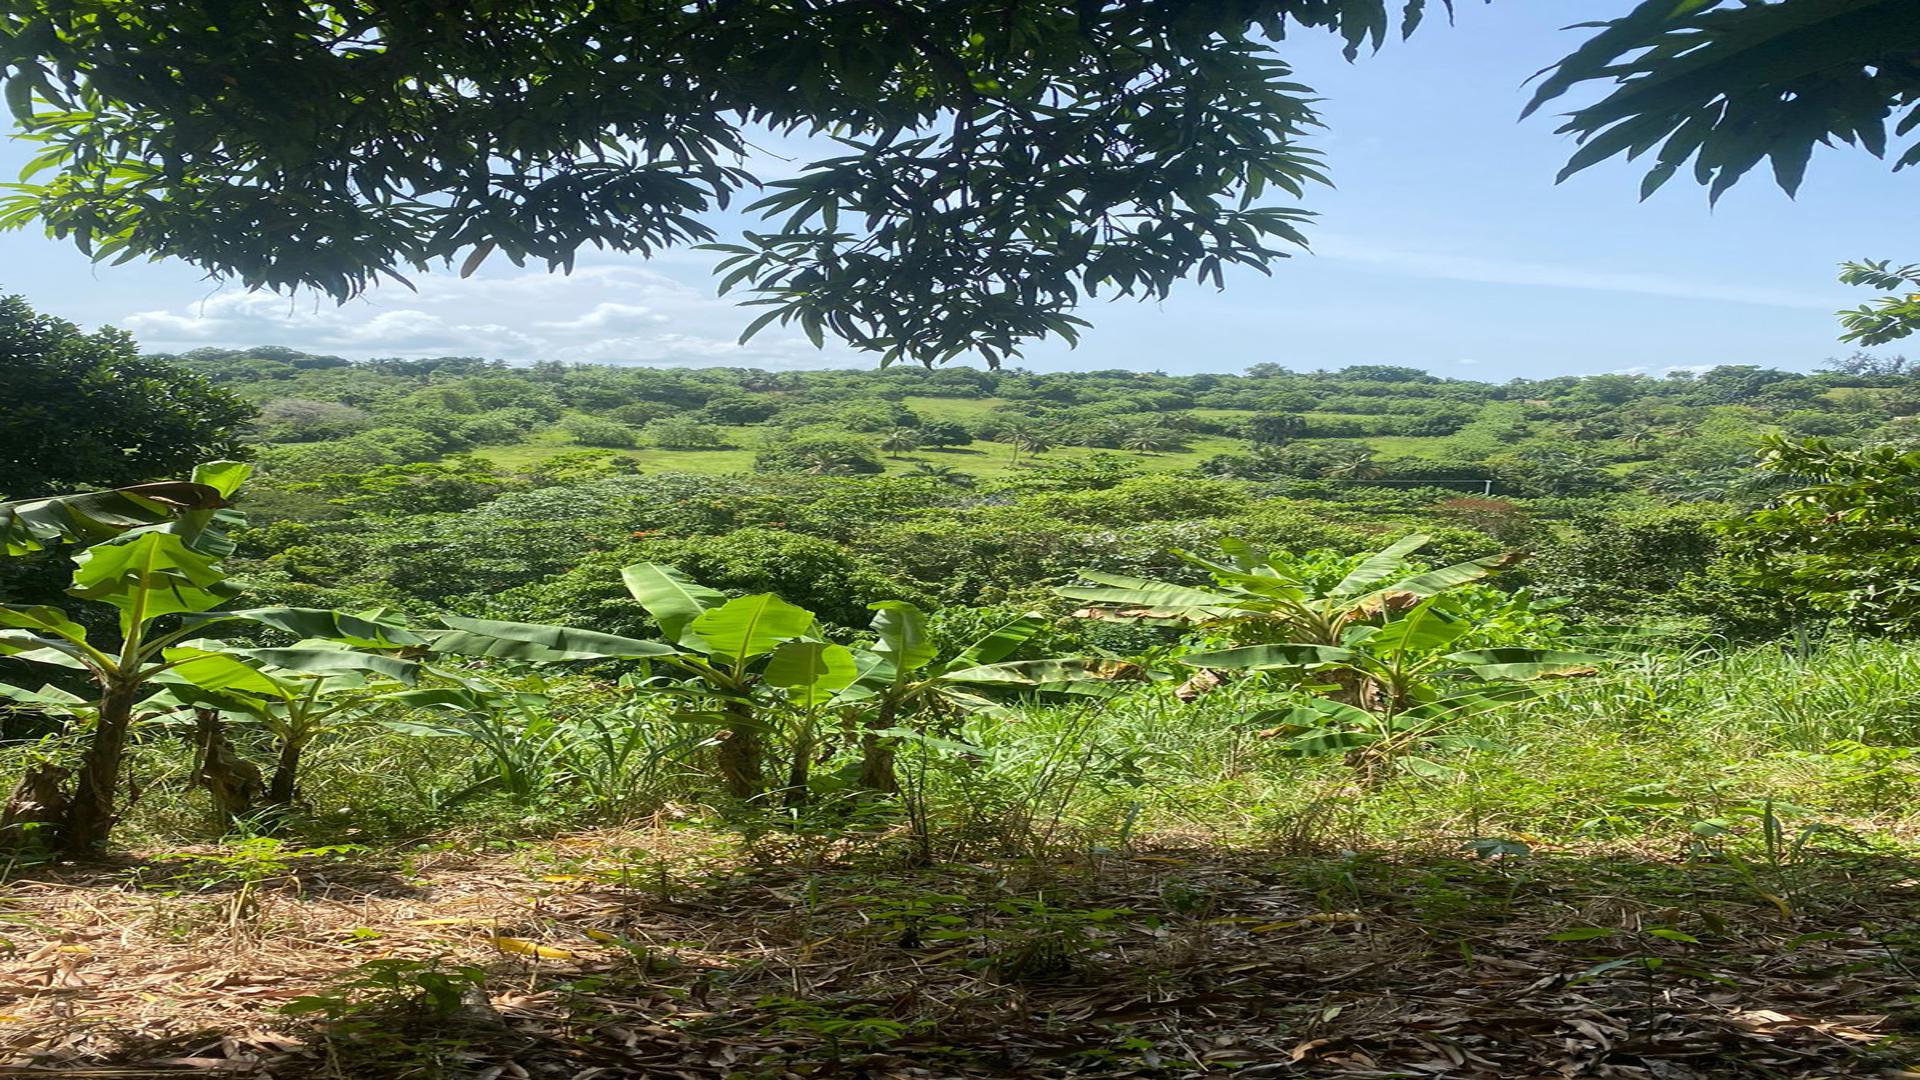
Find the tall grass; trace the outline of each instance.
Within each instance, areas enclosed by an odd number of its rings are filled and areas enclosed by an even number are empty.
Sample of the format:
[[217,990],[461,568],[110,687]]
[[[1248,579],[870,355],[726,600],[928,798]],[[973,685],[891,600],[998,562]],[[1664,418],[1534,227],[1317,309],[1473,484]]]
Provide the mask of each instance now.
[[[1684,833],[1687,822],[1743,800],[1778,798],[1865,828],[1905,829],[1920,788],[1920,754],[1876,771],[1829,749],[1840,740],[1894,749],[1920,744],[1920,645],[1837,639],[1800,648],[1772,646],[1641,655],[1600,676],[1566,680],[1540,698],[1461,721],[1458,732],[1480,736],[1489,748],[1434,755],[1457,773],[1364,783],[1337,758],[1293,759],[1264,734],[1261,713],[1279,700],[1253,682],[1232,685],[1187,705],[1159,687],[1112,699],[1019,706],[1010,715],[973,717],[902,754],[910,815],[949,854],[983,846],[1043,852],[1174,840],[1299,841],[1309,832],[1322,843],[1510,835],[1565,839]],[[396,838],[439,831],[479,835],[555,831],[709,799],[714,789],[698,730],[615,698],[602,719],[579,713],[567,740],[538,724],[503,717],[484,738],[416,738],[364,727],[315,748],[302,788],[308,810],[298,827],[315,838]],[[124,839],[138,845],[210,838],[222,831],[189,778],[191,755],[177,736],[156,729],[140,741],[131,764],[137,789]],[[44,745],[0,747],[0,774],[15,775]],[[846,790],[838,804],[885,816],[900,812]],[[1643,805],[1650,791],[1684,803],[1652,812]],[[822,777],[848,763],[836,759],[816,768]],[[488,779],[512,765],[516,783]]]
[[[1295,831],[1306,815],[1348,839],[1483,835],[1501,831],[1568,838],[1666,831],[1744,800],[1780,798],[1838,814],[1856,810],[1850,785],[1861,769],[1824,751],[1840,740],[1894,748],[1920,743],[1920,648],[1899,642],[1837,640],[1802,649],[1767,646],[1642,656],[1600,676],[1569,680],[1534,701],[1471,717],[1456,730],[1486,739],[1492,748],[1446,756],[1459,773],[1443,778],[1398,777],[1382,785],[1362,785],[1338,760],[1286,758],[1260,731],[1261,695],[1247,688],[1223,691],[1186,706],[1162,691],[1075,707],[1028,707],[1016,723],[977,719],[963,736],[984,751],[968,782],[952,781],[949,795],[966,816],[980,814],[986,785],[1020,826],[1037,817],[1043,836],[1079,835],[1084,844],[1109,844],[1150,834],[1246,839]],[[1671,792],[1686,805],[1652,815],[1631,805],[1650,792]],[[1878,825],[1899,826],[1904,813],[1897,800],[1880,814]],[[1896,786],[1920,781],[1919,770],[1891,778]]]

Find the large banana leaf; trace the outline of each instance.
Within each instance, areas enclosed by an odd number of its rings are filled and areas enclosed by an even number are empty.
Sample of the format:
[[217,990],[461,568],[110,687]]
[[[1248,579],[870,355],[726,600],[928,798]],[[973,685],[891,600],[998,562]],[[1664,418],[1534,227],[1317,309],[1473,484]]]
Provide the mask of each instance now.
[[1403,616],[1371,630],[1364,639],[1367,650],[1378,653],[1427,652],[1446,647],[1471,631],[1474,627],[1468,620],[1451,615],[1439,609],[1433,597],[1408,610]]
[[1037,687],[1091,680],[1144,681],[1148,677],[1144,670],[1131,663],[1101,658],[1057,658],[976,666],[947,673],[945,679],[953,682]]
[[370,673],[382,675],[408,685],[415,684],[422,666],[418,663],[393,657],[338,648],[324,647],[303,643],[294,647],[229,650],[233,653],[279,669],[313,675],[356,673]]
[[1430,536],[1416,533],[1405,537],[1379,552],[1369,556],[1335,586],[1331,594],[1335,596],[1355,596],[1366,592],[1398,571],[1408,555],[1430,542]]
[[26,554],[57,543],[98,543],[131,530],[177,520],[183,513],[214,510],[227,506],[224,493],[210,484],[178,481],[136,485],[118,489],[0,503],[0,549],[9,555]]
[[872,650],[889,658],[897,672],[912,671],[924,666],[938,656],[939,648],[930,636],[925,614],[914,604],[903,601],[882,601],[868,605],[875,613],[870,625],[877,638]]
[[41,636],[49,636],[70,641],[84,641],[87,635],[84,627],[74,622],[60,609],[42,604],[26,608],[0,607],[0,627],[27,630]]
[[653,563],[637,563],[622,569],[622,579],[629,592],[658,623],[666,639],[690,648],[696,647],[685,638],[691,623],[707,611],[726,603],[724,594],[695,582],[674,567]]
[[1608,658],[1595,654],[1522,648],[1496,648],[1492,649],[1449,654],[1444,659],[1462,665],[1479,678],[1491,680],[1525,680],[1593,674]]
[[0,629],[0,655],[27,662],[42,663],[88,671],[90,666],[81,659],[85,654],[80,648],[63,640],[41,636],[24,629]]
[[[188,548],[217,558],[224,558],[232,554],[236,545],[230,533],[245,522],[244,515],[223,505],[184,509],[174,521],[158,527],[181,537]],[[222,500],[230,498],[253,472],[252,465],[233,461],[217,461],[196,466],[190,482],[215,490]]]
[[154,680],[164,682],[184,682],[206,690],[225,690],[286,700],[300,692],[297,684],[271,676],[227,653],[190,645],[165,649],[163,655],[171,667]]
[[180,536],[159,532],[142,532],[120,540],[94,545],[77,555],[71,595],[104,602],[121,609],[123,622],[137,614],[146,621],[164,614],[206,611],[239,595],[242,590],[229,582],[213,557],[189,549]]
[[302,639],[318,639],[360,648],[380,649],[399,648],[427,645],[427,639],[403,627],[370,617],[326,609],[291,607],[270,607],[187,615],[186,620],[205,622],[228,620],[246,621],[286,631]]
[[594,659],[635,659],[678,654],[677,650],[666,644],[576,628],[441,615],[441,621],[452,630],[435,636],[431,645],[434,652],[531,661],[560,661]]
[[794,703],[804,708],[814,708],[829,701],[859,678],[859,669],[853,653],[844,646],[820,641],[784,641],[774,648],[761,677],[767,684],[785,690]]
[[1191,653],[1178,658],[1179,663],[1196,668],[1239,670],[1297,670],[1321,665],[1350,662],[1359,655],[1351,649],[1311,644],[1279,643],[1238,647],[1225,650]]
[[476,711],[487,708],[499,699],[509,697],[524,699],[524,703],[541,704],[547,700],[542,694],[492,694],[469,687],[436,686],[397,692],[382,696],[382,700],[389,701],[406,708],[441,708],[468,711]]
[[999,663],[1050,625],[1051,620],[1039,613],[1030,612],[1002,625],[967,647],[948,666],[955,669]]
[[1105,574],[1083,570],[1080,575],[1104,587],[1073,586],[1056,588],[1054,593],[1066,598],[1087,601],[1115,610],[1112,615],[1126,619],[1143,618],[1197,619],[1234,611],[1243,600],[1231,594],[1205,590],[1142,578]]
[[0,683],[0,698],[17,704],[64,712],[77,706],[84,707],[91,704],[88,700],[49,684],[34,690]]
[[1418,597],[1431,596],[1460,585],[1485,578],[1513,564],[1523,557],[1520,553],[1510,552],[1481,558],[1410,576],[1373,593],[1372,597],[1402,593]]
[[689,629],[698,636],[708,652],[740,662],[768,653],[782,642],[807,636],[817,621],[813,613],[767,593],[737,598],[702,614],[690,624]]

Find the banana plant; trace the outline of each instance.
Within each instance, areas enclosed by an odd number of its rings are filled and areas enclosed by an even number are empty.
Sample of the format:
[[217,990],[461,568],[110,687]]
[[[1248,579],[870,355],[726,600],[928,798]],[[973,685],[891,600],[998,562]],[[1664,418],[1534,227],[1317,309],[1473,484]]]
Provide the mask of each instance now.
[[1101,680],[1147,677],[1140,669],[1110,660],[1005,661],[1047,624],[1035,613],[1011,621],[943,661],[929,633],[925,613],[908,602],[874,603],[873,640],[852,649],[824,640],[814,614],[767,593],[730,599],[668,566],[643,562],[623,569],[624,585],[661,628],[663,642],[620,637],[577,628],[443,616],[447,630],[433,636],[435,652],[527,661],[628,660],[644,662],[647,671],[627,683],[685,701],[683,716],[702,719],[718,728],[718,764],[729,793],[745,802],[768,795],[768,741],[778,736],[786,753],[786,775],[779,788],[788,807],[807,801],[811,765],[826,742],[825,720],[832,716],[859,733],[863,746],[862,782],[868,787],[895,791],[891,747],[909,718],[1000,709],[986,693],[992,689],[1054,689]]
[[[158,523],[129,526],[76,554],[70,595],[118,609],[118,642],[99,643],[62,609],[50,606],[0,606],[0,656],[83,672],[97,688],[91,728],[83,745],[74,792],[56,829],[61,850],[78,856],[95,852],[107,842],[115,817],[117,779],[138,702],[169,680],[212,691],[261,685],[260,659],[200,637],[205,628],[220,622],[248,622],[352,647],[402,648],[426,643],[403,629],[356,616],[316,609],[272,608],[215,612],[242,593],[218,562],[231,545],[223,528],[233,520],[223,505],[247,474],[246,466],[218,463],[197,470],[192,482],[213,490],[216,496]],[[60,532],[34,532],[35,543],[65,539],[83,543],[97,534],[88,527]],[[274,664],[295,668],[310,649],[286,649]]]
[[240,517],[228,509],[228,499],[252,468],[239,462],[220,461],[199,466],[191,480],[154,482],[115,489],[16,501],[0,501],[0,552],[14,556],[42,550],[51,544],[100,542],[136,529],[172,524],[197,550],[222,555],[232,550],[223,527],[236,523]]
[[1074,614],[1084,618],[1190,627],[1249,641],[1339,645],[1349,626],[1378,621],[1406,611],[1423,600],[1495,574],[1521,557],[1509,552],[1433,570],[1416,570],[1406,559],[1431,539],[1416,533],[1356,562],[1331,583],[1324,564],[1309,556],[1265,552],[1244,541],[1230,538],[1220,543],[1229,563],[1177,551],[1173,554],[1210,574],[1214,587],[1202,588],[1134,577],[1082,571],[1081,576],[1096,585],[1058,588],[1056,594],[1088,603]]
[[1266,734],[1286,737],[1285,751],[1304,756],[1346,752],[1349,762],[1369,774],[1395,763],[1432,776],[1445,767],[1406,752],[1422,744],[1441,747],[1472,742],[1443,732],[1445,727],[1458,719],[1534,693],[1541,680],[1594,674],[1607,660],[1594,654],[1519,647],[1457,650],[1458,644],[1481,628],[1465,607],[1450,596],[1433,596],[1380,624],[1348,624],[1336,645],[1296,642],[1271,643],[1184,654],[1178,663],[1205,671],[1238,671],[1276,676],[1307,697],[1289,709],[1261,714],[1259,720],[1276,722]]
[[301,759],[316,740],[361,716],[372,706],[391,696],[393,685],[414,686],[420,671],[419,663],[396,656],[357,651],[325,639],[312,639],[287,648],[232,648],[216,642],[196,642],[189,645],[218,645],[218,655],[235,657],[255,669],[254,677],[231,671],[229,679],[194,681],[194,670],[189,664],[158,675],[155,680],[166,686],[159,700],[218,712],[255,723],[266,729],[275,740],[275,763],[266,788],[266,801],[271,806],[287,807],[296,800]]
[[[747,802],[767,795],[767,737],[784,729],[795,759],[809,756],[815,742],[819,708],[858,676],[848,649],[822,641],[815,614],[767,593],[733,598],[701,585],[671,567],[643,562],[622,570],[627,589],[660,626],[665,641],[647,641],[574,628],[443,616],[449,631],[434,637],[435,652],[533,661],[638,660],[662,674],[643,678],[636,683],[686,701],[685,715],[707,720],[718,727],[718,764],[730,795]],[[804,800],[804,790],[792,782],[806,768],[790,760],[785,788],[788,801]]]
[[1017,617],[943,660],[923,611],[908,601],[885,601],[872,604],[874,641],[854,647],[858,678],[833,702],[851,727],[858,727],[862,750],[859,782],[865,788],[889,792],[899,790],[894,765],[895,746],[902,735],[923,734],[931,718],[1002,711],[1002,705],[982,693],[990,686],[1036,688],[1093,677],[1063,661],[1005,662],[1006,658],[1048,626],[1047,617],[1034,612]]

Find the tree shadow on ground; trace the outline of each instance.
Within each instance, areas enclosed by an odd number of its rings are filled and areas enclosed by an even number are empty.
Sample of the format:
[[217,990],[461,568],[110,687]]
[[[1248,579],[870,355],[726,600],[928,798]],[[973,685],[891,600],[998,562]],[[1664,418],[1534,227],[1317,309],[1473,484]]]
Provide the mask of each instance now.
[[[735,1077],[1200,1077],[1213,1076],[1774,1078],[1880,1074],[1911,1048],[1913,971],[1920,948],[1920,865],[1908,856],[1810,851],[1788,864],[1667,858],[1627,851],[1532,853],[1514,845],[1481,849],[1485,856],[1382,850],[1306,858],[1224,849],[1161,850],[1063,862],[981,861],[912,869],[879,854],[813,869],[688,860],[604,840],[510,858],[460,857],[412,871],[416,897],[364,900],[257,955],[282,978],[249,995],[184,986],[162,1011],[95,973],[88,1026],[44,1007],[58,992],[31,989],[32,965],[0,973],[26,1023],[10,1040],[14,1065],[137,1067],[178,1061],[273,1077],[441,1075]],[[216,945],[167,946],[190,960]],[[118,1003],[120,1029],[96,1018]],[[299,1020],[276,1010],[305,997]],[[114,919],[104,892],[91,909]]]

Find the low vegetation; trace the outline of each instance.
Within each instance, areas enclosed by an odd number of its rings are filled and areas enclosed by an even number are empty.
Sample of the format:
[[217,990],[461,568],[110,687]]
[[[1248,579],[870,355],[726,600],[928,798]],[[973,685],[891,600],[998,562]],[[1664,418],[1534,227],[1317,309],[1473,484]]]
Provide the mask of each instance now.
[[8,800],[7,1046],[18,1068],[217,1067],[276,1076],[504,1075],[891,1076],[1533,1075],[1827,1076],[1910,1065],[1914,815],[1920,755],[1910,518],[1917,478],[1904,365],[1852,360],[1816,376],[1722,368],[1691,379],[1606,376],[1486,387],[1392,368],[1184,377],[950,371],[782,374],[332,359],[262,349],[186,356],[166,375],[260,412],[242,440],[178,430],[170,453],[242,451],[187,476],[74,494],[38,463],[0,510],[0,687]]

